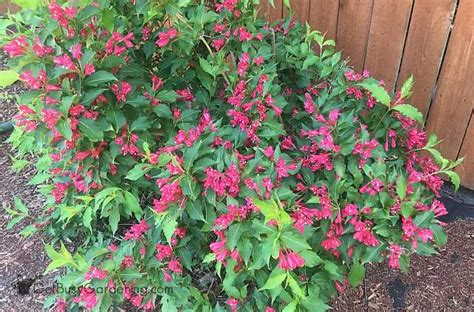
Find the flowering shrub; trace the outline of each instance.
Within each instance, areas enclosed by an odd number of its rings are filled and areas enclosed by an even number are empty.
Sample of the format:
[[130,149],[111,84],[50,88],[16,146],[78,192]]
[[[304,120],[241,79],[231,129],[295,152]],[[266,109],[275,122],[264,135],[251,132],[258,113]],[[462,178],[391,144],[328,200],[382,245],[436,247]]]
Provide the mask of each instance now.
[[[420,126],[423,116],[407,102],[413,81],[409,78],[400,91],[390,96],[381,82],[350,69],[334,49],[334,42],[290,18],[270,24],[257,17],[259,0],[192,1],[100,0],[79,2],[78,6],[54,3],[10,17],[20,30],[2,47],[28,91],[19,97],[19,112],[11,141],[17,149],[17,158],[34,152],[38,173],[32,180],[46,197],[45,210],[34,225],[22,230],[26,236],[40,229],[54,239],[46,248],[52,261],[46,271],[62,268],[61,287],[46,303],[59,311],[98,310],[130,305],[149,311],[157,306],[164,311],[192,310],[270,311],[325,310],[330,299],[350,285],[356,286],[363,280],[365,263],[386,261],[391,268],[407,270],[411,254],[432,255],[446,240],[442,223],[435,219],[447,212],[437,199],[443,182],[439,176],[446,173],[457,186],[460,180],[452,170],[457,164],[444,159],[434,147],[438,143],[434,134],[428,138]],[[28,214],[25,208],[19,203],[10,226]],[[159,294],[150,290],[156,286],[170,290]]]

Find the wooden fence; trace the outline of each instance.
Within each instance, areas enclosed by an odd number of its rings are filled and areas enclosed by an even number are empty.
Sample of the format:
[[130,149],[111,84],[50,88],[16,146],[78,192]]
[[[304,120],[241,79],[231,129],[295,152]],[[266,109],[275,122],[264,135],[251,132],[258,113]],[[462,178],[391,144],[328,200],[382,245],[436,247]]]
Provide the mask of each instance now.
[[[292,6],[298,19],[309,22],[313,28],[327,33],[327,37],[335,39],[338,47],[357,70],[368,69],[374,77],[384,80],[389,89],[399,88],[403,81],[413,74],[415,78],[414,93],[411,100],[427,118],[426,129],[430,132],[435,132],[443,141],[440,148],[444,155],[452,159],[466,156],[465,161],[457,170],[460,175],[464,186],[474,189],[474,121],[472,117],[474,108],[474,0],[291,0]],[[264,0],[261,14],[271,20],[280,18],[288,13],[281,0],[274,0],[275,10]],[[10,0],[4,0],[0,10],[4,12]]]
[[[398,87],[413,73],[415,80],[414,92],[411,101],[427,117],[426,128],[428,132],[435,132],[443,141],[440,147],[443,154],[452,159],[465,156],[465,162],[456,170],[460,175],[464,186],[474,189],[474,122],[473,118],[474,102],[474,0],[291,0],[297,18],[301,21],[307,21],[313,28],[326,33],[328,38],[334,38],[338,47],[357,70],[368,69],[374,77],[384,80],[388,89],[393,90]],[[267,4],[262,8],[262,14],[271,20],[282,17],[288,13],[281,0],[275,0],[275,10]]]

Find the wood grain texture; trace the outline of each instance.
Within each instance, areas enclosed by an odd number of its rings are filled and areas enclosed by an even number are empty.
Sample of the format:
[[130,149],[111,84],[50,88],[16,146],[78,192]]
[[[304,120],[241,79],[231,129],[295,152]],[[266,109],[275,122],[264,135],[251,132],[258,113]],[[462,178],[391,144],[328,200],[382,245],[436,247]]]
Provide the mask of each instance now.
[[274,21],[282,18],[283,16],[283,0],[274,0],[275,9],[270,4],[268,7],[268,16],[269,20],[273,22]]
[[305,23],[309,20],[310,12],[310,6],[312,1],[310,0],[298,0],[292,2],[292,6],[295,12],[295,16],[301,23]]
[[326,33],[326,38],[331,39],[335,39],[336,37],[338,13],[339,0],[312,0],[310,5],[309,24],[311,25],[312,29],[320,31],[323,33]]
[[[474,105],[474,4],[474,0],[461,0],[457,11],[451,36],[448,44],[448,48],[442,66],[436,93],[428,115],[427,131],[436,133],[443,141],[440,146],[441,152],[448,158],[455,159],[458,155]],[[471,154],[466,161],[469,161],[474,155]]]
[[338,19],[336,43],[338,48],[343,50],[343,55],[350,58],[350,63],[356,70],[361,71],[363,68],[367,48],[367,44],[370,28],[370,24],[374,0],[339,0],[339,15]]
[[371,22],[367,51],[365,62],[365,68],[369,70],[372,75],[378,79],[384,79],[388,91],[394,88],[399,69],[406,36],[406,31],[408,26],[413,0],[375,0]]
[[439,71],[444,50],[446,46],[451,24],[451,20],[453,16],[456,0],[443,0],[429,1],[424,0],[420,1],[415,1],[409,28],[400,71],[397,83],[397,88],[400,88],[405,80],[412,74],[415,79],[415,83],[412,96],[410,102],[416,106],[426,116],[430,104],[433,91]]
[[474,190],[474,112],[471,112],[470,122],[463,141],[459,155],[459,157],[465,157],[464,161],[456,170],[460,177],[462,185]]

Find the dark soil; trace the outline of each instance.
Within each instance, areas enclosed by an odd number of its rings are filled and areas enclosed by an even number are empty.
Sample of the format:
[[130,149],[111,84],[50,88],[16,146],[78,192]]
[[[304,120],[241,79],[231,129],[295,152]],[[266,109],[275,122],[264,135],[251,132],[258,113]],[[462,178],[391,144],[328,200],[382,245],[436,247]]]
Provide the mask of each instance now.
[[[454,221],[449,216],[445,221],[451,221],[447,226],[448,244],[440,250],[439,255],[432,257],[413,257],[410,272],[406,274],[390,270],[385,262],[368,266],[366,278],[362,286],[348,290],[339,296],[332,304],[335,311],[474,311],[474,220],[466,221]],[[39,235],[24,240],[18,233],[23,226],[29,224],[32,220],[26,220],[12,230],[7,230],[8,216],[2,208],[0,214],[0,311],[39,311],[53,283],[54,275],[41,276],[48,262],[43,249],[45,243]],[[10,146],[5,142],[8,137],[0,135],[0,205],[9,207],[13,206],[13,195],[19,196],[29,208],[33,216],[41,211],[42,198],[35,192],[35,188],[27,184],[34,173],[33,169],[28,167],[18,175],[11,171]],[[469,191],[462,192],[461,201],[448,189],[444,194],[444,201],[453,216],[471,217],[474,210],[472,206],[474,199],[473,193]],[[10,119],[16,112],[14,95],[22,92],[18,84],[8,88],[0,89],[0,122]],[[6,61],[0,51],[0,70]],[[200,283],[206,276],[199,276]]]
[[391,270],[386,263],[371,265],[367,267],[367,274],[364,284],[358,288],[342,294],[333,305],[336,311],[466,311],[474,311],[474,222],[458,220],[447,224],[448,244],[440,250],[439,255],[428,257],[414,256],[411,260],[411,266],[409,274]]

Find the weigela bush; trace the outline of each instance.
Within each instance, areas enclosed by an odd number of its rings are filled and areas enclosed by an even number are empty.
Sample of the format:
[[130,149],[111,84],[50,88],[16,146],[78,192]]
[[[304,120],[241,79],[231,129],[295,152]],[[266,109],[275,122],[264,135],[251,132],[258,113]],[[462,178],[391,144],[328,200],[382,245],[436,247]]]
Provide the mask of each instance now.
[[[17,150],[16,161],[33,152],[38,173],[32,180],[46,198],[45,209],[34,225],[23,229],[25,236],[41,229],[53,239],[46,251],[52,260],[46,271],[62,268],[61,284],[45,305],[55,305],[58,311],[98,310],[132,306],[147,310],[158,308],[164,311],[216,310],[269,311],[326,310],[330,299],[350,285],[356,286],[363,281],[366,263],[385,261],[391,268],[407,270],[410,254],[431,255],[446,241],[442,223],[436,219],[447,212],[438,199],[444,173],[459,185],[453,162],[444,159],[434,147],[438,143],[435,136],[427,137],[421,126],[423,116],[407,102],[413,79],[409,79],[395,95],[386,91],[383,83],[351,69],[334,48],[335,42],[290,18],[270,24],[257,17],[259,0],[194,1],[190,0],[101,0],[60,4],[55,2],[11,16],[17,30],[3,47],[27,91],[18,98],[19,112],[11,141]],[[10,227],[28,214],[27,209],[18,201]]]

